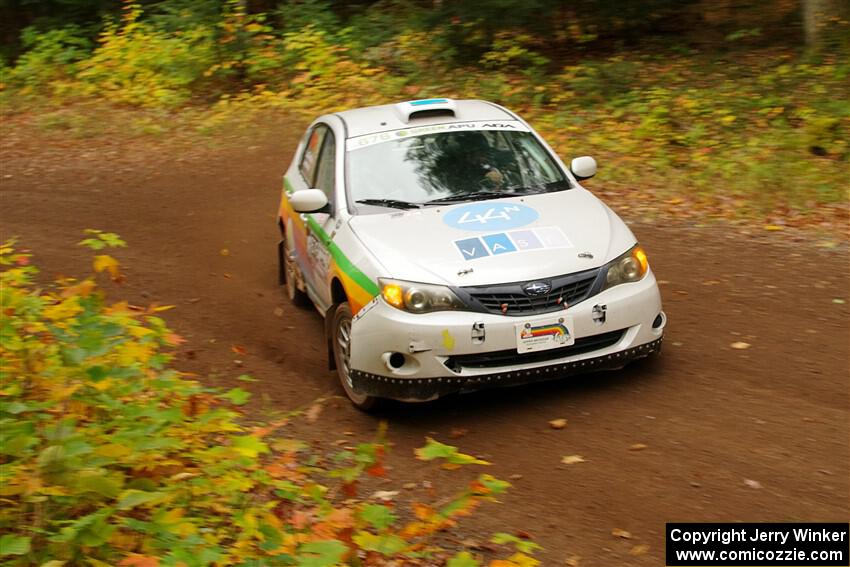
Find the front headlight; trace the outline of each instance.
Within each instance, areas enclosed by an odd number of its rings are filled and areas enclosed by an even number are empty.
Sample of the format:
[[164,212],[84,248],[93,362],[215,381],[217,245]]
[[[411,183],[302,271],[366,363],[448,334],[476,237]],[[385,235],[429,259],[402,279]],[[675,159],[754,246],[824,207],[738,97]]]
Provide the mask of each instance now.
[[607,289],[619,284],[639,281],[644,277],[648,269],[648,260],[645,252],[640,245],[636,245],[619,257],[608,263],[605,267],[607,271],[606,280],[603,289]]
[[399,309],[413,313],[424,313],[436,311],[455,310],[461,310],[466,307],[448,287],[438,285],[417,283],[383,278],[378,278],[383,299],[390,305]]

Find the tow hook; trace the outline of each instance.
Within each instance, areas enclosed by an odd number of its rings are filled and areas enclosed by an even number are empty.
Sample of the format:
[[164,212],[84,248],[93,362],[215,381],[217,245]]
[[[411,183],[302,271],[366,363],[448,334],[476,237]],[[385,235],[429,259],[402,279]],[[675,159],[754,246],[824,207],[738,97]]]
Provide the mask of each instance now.
[[596,304],[592,309],[592,318],[595,323],[600,324],[604,324],[606,320],[607,305],[602,305]]
[[480,344],[484,343],[486,336],[485,330],[485,326],[484,322],[476,322],[472,324],[471,337],[471,342],[474,344]]

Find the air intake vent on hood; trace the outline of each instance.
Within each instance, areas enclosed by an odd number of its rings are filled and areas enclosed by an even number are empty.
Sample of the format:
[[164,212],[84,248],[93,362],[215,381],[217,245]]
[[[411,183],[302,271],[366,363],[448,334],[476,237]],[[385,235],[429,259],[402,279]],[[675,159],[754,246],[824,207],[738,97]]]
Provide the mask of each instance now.
[[404,102],[396,104],[395,107],[401,118],[406,124],[415,119],[439,116],[456,116],[456,105],[453,100],[445,98],[437,98],[433,99],[427,99]]

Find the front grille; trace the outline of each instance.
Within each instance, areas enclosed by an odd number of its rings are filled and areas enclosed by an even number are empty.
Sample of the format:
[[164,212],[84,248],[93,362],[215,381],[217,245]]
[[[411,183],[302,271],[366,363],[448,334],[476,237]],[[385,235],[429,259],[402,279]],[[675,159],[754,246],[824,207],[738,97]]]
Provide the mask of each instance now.
[[541,280],[551,282],[552,288],[547,294],[538,296],[527,295],[521,288],[526,282],[488,286],[474,286],[459,288],[471,298],[470,305],[486,312],[515,316],[553,312],[578,303],[590,296],[596,290],[594,284],[600,269],[596,269],[585,272]]
[[510,349],[492,352],[450,356],[444,361],[445,366],[455,372],[460,372],[465,368],[473,368],[477,369],[510,366],[541,362],[582,354],[609,347],[620,341],[626,330],[622,329],[587,337],[577,338],[573,345],[541,351],[519,354],[516,349]]

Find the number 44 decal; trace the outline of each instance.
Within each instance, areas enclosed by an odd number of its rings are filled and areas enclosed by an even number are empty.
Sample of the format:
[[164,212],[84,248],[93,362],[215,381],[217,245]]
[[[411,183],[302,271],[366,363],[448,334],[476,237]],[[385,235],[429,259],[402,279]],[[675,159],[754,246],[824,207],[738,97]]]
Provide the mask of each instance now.
[[524,204],[512,202],[490,203],[475,203],[451,208],[443,217],[443,222],[450,227],[466,231],[494,231],[514,229],[531,223],[537,220],[539,215],[536,210]]
[[457,220],[457,224],[462,224],[475,223],[486,224],[491,221],[496,219],[510,221],[511,219],[510,212],[520,212],[519,206],[504,206],[499,209],[494,207],[488,209],[484,214],[467,211],[463,213],[461,217]]

